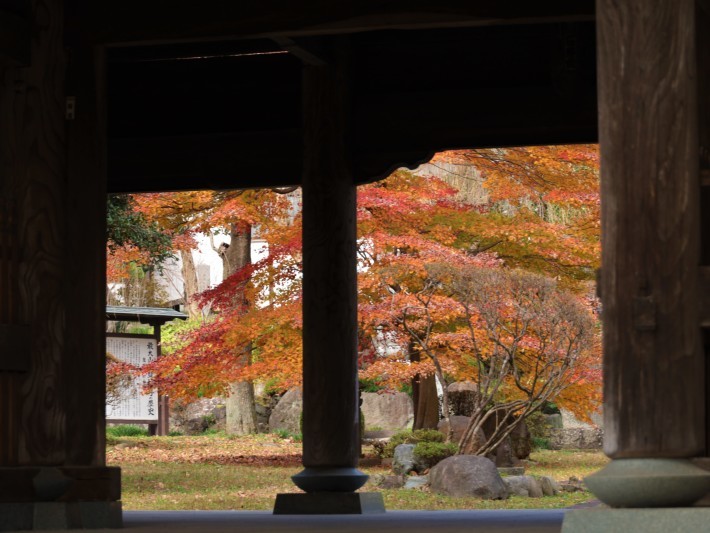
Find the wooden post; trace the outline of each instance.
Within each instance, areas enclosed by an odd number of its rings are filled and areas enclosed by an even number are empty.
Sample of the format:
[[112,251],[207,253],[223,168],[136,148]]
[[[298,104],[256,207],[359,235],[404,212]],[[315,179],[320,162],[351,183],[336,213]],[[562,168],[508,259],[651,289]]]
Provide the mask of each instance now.
[[[322,67],[306,66],[304,70],[303,99],[304,127],[303,228],[303,465],[314,473],[320,469],[357,467],[358,459],[357,447],[358,425],[356,231],[356,192],[346,138],[348,131],[348,108],[346,70],[343,64]],[[316,490],[355,490],[365,482],[367,477],[355,471],[352,476],[359,481],[353,487],[323,486]],[[310,490],[297,480],[302,489]]]
[[[105,177],[98,81],[102,64],[93,48],[64,42],[63,0],[33,2],[31,65],[25,68],[8,68],[0,72],[0,189],[4,200],[10,199],[12,218],[9,237],[13,254],[3,254],[0,283],[10,268],[15,277],[2,291],[13,298],[10,306],[2,312],[7,323],[1,338],[0,352],[25,365],[5,369],[14,373],[10,382],[5,374],[1,379],[0,435],[0,512],[4,526],[13,529],[54,529],[120,526],[120,470],[105,467],[105,342]],[[29,332],[22,344],[22,328]]]
[[[356,469],[359,458],[359,399],[357,366],[356,190],[348,146],[349,112],[346,47],[337,42],[328,56],[327,65],[305,67],[303,77],[304,157],[303,192],[303,462],[305,469],[293,478],[295,485],[310,494],[300,501],[288,500],[289,494],[280,494],[277,498],[275,513],[353,513],[372,512],[365,508],[372,502],[353,492],[363,485],[369,477]],[[341,493],[330,498],[326,493]]]
[[[169,398],[158,390],[158,414],[157,435],[162,436],[167,436],[169,432]],[[158,359],[161,355],[161,332],[162,322],[157,322],[153,324],[154,336],[156,340],[156,356]]]
[[631,3],[603,0],[599,2],[598,45],[600,137],[602,184],[602,293],[604,301],[605,452],[611,457],[692,457],[705,453],[704,364],[698,317],[698,271],[700,247],[698,125],[695,52],[695,1],[681,0],[671,5],[662,0],[646,0]]
[[[668,507],[690,505],[710,490],[710,475],[686,459],[705,453],[705,364],[699,319],[699,280],[700,246],[698,109],[696,54],[696,1],[636,0],[632,2],[597,1],[599,107],[602,190],[602,284],[604,340],[604,397],[605,451],[614,461],[586,480],[591,491],[611,507]],[[601,525],[598,530],[622,529],[621,523]],[[658,518],[642,513],[636,516],[650,524]],[[565,519],[565,527],[577,532],[576,525]],[[680,523],[673,523],[674,529],[687,530]],[[645,530],[639,521],[634,530]]]

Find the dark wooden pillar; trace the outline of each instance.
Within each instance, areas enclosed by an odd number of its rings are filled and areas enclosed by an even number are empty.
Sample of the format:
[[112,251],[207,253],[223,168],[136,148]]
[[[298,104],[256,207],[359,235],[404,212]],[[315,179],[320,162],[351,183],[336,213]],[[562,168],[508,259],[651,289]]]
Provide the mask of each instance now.
[[[333,58],[334,65],[304,67],[303,84],[304,144],[303,203],[303,459],[307,474],[295,481],[304,490],[355,490],[365,482],[367,477],[355,470],[358,460],[357,299],[356,257],[356,191],[347,141],[349,110],[348,106],[346,70],[343,57]],[[335,468],[347,470],[348,483],[341,486],[340,474],[327,483],[319,473]],[[311,482],[318,483],[315,489],[309,487]]]
[[632,3],[599,1],[598,38],[600,137],[602,184],[602,283],[605,367],[605,452],[612,457],[692,457],[705,453],[704,397],[705,393],[704,366],[698,315],[698,274],[700,242],[698,129],[694,25],[695,1],[681,0],[671,5],[662,0],[646,0]]
[[[359,454],[359,401],[357,364],[356,192],[348,144],[349,112],[346,46],[341,41],[327,48],[325,65],[305,65],[303,77],[303,119],[304,141],[303,211],[303,462],[305,469],[293,478],[295,484],[304,491],[318,494],[292,505],[281,505],[289,495],[278,495],[275,513],[310,512],[365,512],[360,496],[352,493],[365,483],[368,477],[357,469]],[[325,493],[342,493],[334,500],[328,499]]]
[[105,323],[105,173],[98,83],[102,61],[92,46],[66,45],[63,32],[64,1],[33,2],[31,65],[24,68],[5,68],[0,76],[0,189],[4,206],[3,242],[9,243],[0,261],[1,298],[11,297],[3,313],[7,335],[0,336],[0,352],[17,367],[0,369],[0,444],[0,522],[11,529],[60,529],[76,527],[120,526],[120,470],[105,467]]
[[706,374],[699,319],[699,284],[700,244],[698,114],[696,51],[696,3],[692,0],[637,0],[633,2],[598,0],[597,10],[600,143],[602,183],[602,270],[601,293],[603,302],[605,451],[613,460],[607,468],[587,479],[590,489],[605,502],[618,507],[688,506],[710,489],[710,477],[686,459],[704,454]]

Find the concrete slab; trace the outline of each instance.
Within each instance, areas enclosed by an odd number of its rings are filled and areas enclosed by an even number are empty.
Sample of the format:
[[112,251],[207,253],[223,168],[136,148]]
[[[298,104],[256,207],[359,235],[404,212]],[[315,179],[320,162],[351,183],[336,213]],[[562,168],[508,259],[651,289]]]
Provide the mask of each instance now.
[[577,510],[568,512],[564,520],[563,533],[692,533],[710,531],[710,508],[673,508],[619,509],[597,508],[586,510]]
[[[478,511],[392,511],[377,515],[349,515],[345,516],[325,515],[275,515],[266,511],[130,511],[124,512],[124,527],[127,533],[148,533],[167,532],[190,533],[304,533],[308,532],[327,533],[391,532],[424,533],[468,533],[472,532],[511,533],[560,533],[565,510],[514,510],[506,511],[482,510]],[[82,533],[106,533],[108,530],[82,530]]]

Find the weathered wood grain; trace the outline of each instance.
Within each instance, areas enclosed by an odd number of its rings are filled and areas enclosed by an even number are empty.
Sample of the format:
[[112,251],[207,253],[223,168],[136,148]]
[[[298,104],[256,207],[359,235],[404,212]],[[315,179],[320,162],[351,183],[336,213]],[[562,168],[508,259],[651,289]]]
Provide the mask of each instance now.
[[305,66],[303,79],[304,147],[303,201],[303,462],[305,467],[355,467],[358,461],[359,437],[357,359],[356,192],[347,142],[348,124],[347,72],[342,51],[331,67]]
[[64,342],[66,308],[64,300],[64,256],[65,238],[64,201],[65,153],[63,108],[64,98],[64,65],[62,1],[58,0],[34,0],[32,12],[42,14],[35,18],[32,28],[32,65],[23,69],[7,69],[3,72],[0,91],[0,169],[3,181],[2,194],[14,202],[16,215],[16,240],[20,244],[16,279],[18,297],[17,322],[32,327],[32,337],[30,347],[32,372],[22,375],[18,384],[21,412],[17,431],[19,464],[57,464],[65,460],[65,416],[61,364]]
[[686,0],[670,3],[660,0],[640,0],[636,2],[598,1],[597,10],[599,99],[602,184],[602,290],[604,305],[605,452],[612,457],[683,457],[701,455],[705,450],[705,369],[698,317],[698,273],[700,237],[696,76],[695,1]]
[[66,337],[62,365],[62,381],[65,386],[66,426],[66,459],[68,464],[100,466],[105,464],[105,402],[106,208],[105,128],[103,106],[103,49],[77,44],[68,50],[68,63],[66,87],[67,96],[76,99],[74,117],[66,120],[66,228],[67,236],[63,259],[66,270],[63,296],[68,310],[66,318]]

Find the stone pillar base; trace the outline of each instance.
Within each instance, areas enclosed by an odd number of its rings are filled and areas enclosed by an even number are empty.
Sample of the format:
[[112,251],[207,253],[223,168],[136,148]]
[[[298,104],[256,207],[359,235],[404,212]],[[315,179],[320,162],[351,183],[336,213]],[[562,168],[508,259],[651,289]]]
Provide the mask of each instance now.
[[376,514],[385,512],[384,502],[381,493],[325,492],[315,492],[311,493],[283,493],[277,495],[273,514],[282,515],[335,514]]
[[122,507],[120,501],[104,502],[87,501],[85,502],[32,502],[0,503],[0,531],[47,530],[90,529],[122,528]]
[[695,532],[706,531],[710,522],[710,508],[647,508],[645,509],[595,509],[568,511],[565,515],[563,524],[562,533],[611,533],[615,532],[632,533],[658,533],[681,532]]
[[710,492],[710,473],[686,459],[652,458],[629,458],[625,459],[615,459],[599,471],[585,478],[586,486],[604,503],[615,508],[644,508],[689,507]]

